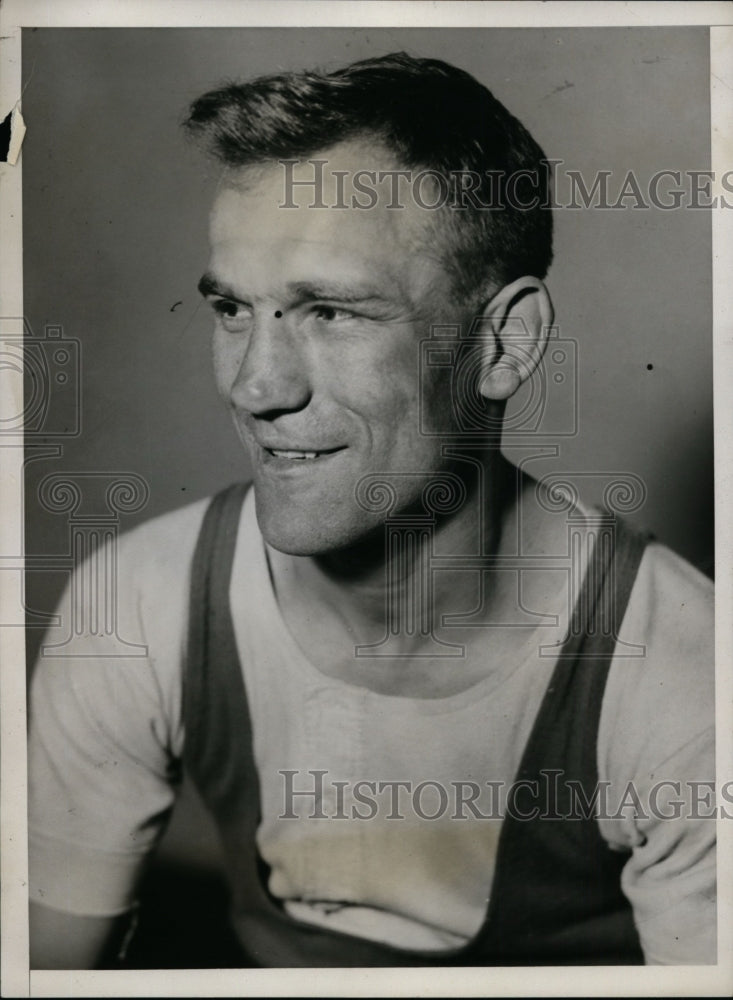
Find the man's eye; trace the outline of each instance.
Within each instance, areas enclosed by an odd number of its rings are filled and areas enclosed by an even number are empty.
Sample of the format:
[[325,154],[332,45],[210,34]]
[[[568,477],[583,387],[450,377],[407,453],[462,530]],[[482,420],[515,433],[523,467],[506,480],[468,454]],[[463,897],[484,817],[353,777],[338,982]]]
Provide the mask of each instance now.
[[248,325],[251,319],[251,308],[234,300],[222,299],[211,300],[211,305],[216,315],[225,329],[230,332],[239,332],[245,329]]
[[314,307],[313,312],[316,318],[327,323],[352,319],[354,314],[347,310],[327,305],[319,305]]

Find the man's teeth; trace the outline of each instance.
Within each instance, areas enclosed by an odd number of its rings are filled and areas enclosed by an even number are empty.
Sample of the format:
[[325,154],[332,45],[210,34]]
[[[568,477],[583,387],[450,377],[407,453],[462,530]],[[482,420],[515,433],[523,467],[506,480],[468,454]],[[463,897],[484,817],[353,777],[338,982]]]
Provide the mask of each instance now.
[[315,459],[319,453],[315,451],[303,451],[285,450],[267,449],[276,457],[295,460],[300,460]]

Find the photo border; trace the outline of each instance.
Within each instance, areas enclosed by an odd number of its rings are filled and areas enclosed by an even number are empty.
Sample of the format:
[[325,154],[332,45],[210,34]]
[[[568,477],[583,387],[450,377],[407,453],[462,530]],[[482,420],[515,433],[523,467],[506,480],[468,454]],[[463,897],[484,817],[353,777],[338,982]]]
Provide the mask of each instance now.
[[[718,863],[719,903],[719,959],[716,967],[614,967],[612,977],[607,967],[414,969],[306,970],[155,970],[46,972],[28,970],[27,879],[25,645],[22,620],[0,631],[1,780],[2,804],[2,960],[0,986],[3,996],[238,996],[242,995],[361,996],[517,996],[730,995],[733,982],[733,824],[718,820],[721,850]],[[733,165],[733,8],[728,3],[550,3],[401,2],[315,2],[299,0],[271,4],[230,0],[202,3],[185,0],[121,0],[102,2],[6,0],[0,11],[1,28],[0,109],[3,117],[21,101],[21,30],[25,27],[251,27],[321,26],[338,27],[553,27],[703,25],[710,26],[712,158],[711,168],[717,179]],[[715,422],[717,760],[733,762],[733,677],[733,520],[729,512],[733,495],[733,323],[733,212],[718,207],[713,212],[714,392]],[[17,165],[0,164],[0,224],[4,236],[0,261],[0,306],[3,316],[22,316],[22,151]],[[17,552],[23,528],[23,448],[10,446],[0,468],[0,570],[5,554]],[[0,603],[11,606],[12,574],[0,572]],[[17,378],[0,369],[0,393],[17,394]],[[733,776],[719,767],[718,787]]]

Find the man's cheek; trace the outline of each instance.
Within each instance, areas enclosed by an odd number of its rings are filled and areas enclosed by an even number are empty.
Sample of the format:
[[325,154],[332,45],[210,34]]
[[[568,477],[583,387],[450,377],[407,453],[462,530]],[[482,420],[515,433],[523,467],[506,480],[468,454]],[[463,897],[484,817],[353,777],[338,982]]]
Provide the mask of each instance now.
[[219,329],[215,329],[212,340],[212,365],[215,383],[220,393],[225,397],[229,397],[232,392],[242,365],[245,349],[244,345]]
[[229,374],[231,366],[227,364],[223,353],[215,347],[213,351],[213,361],[212,365],[215,385],[220,396],[226,399],[230,397],[234,379]]

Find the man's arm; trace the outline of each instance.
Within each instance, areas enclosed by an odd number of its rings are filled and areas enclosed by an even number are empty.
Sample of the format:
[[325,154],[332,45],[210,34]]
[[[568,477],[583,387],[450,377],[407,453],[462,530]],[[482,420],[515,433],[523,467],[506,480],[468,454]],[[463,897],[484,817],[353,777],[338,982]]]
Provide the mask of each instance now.
[[716,962],[715,769],[714,627],[712,583],[668,550],[652,544],[645,555],[619,635],[625,643],[643,644],[644,656],[614,660],[606,691],[599,735],[599,776],[610,781],[608,816],[600,821],[601,831],[610,843],[632,851],[622,876],[622,888],[630,900],[647,964],[710,964]]
[[[182,744],[180,725],[180,661],[185,622],[188,553],[183,545],[166,545],[166,533],[156,525],[137,530],[119,542],[118,625],[124,640],[138,644],[136,656],[111,656],[103,637],[89,634],[70,657],[58,645],[40,658],[33,673],[30,702],[29,784],[29,842],[32,962],[38,968],[88,968],[113,962],[131,922],[139,880],[146,859],[160,835],[174,800],[177,762]],[[70,622],[70,586],[58,609],[62,623]],[[170,568],[165,558],[169,551],[177,554],[177,563]],[[168,533],[180,528],[177,520]]]
[[30,943],[30,969],[92,969],[106,966],[114,962],[121,948],[130,925],[130,916],[103,917],[78,916],[32,902],[29,909]]

